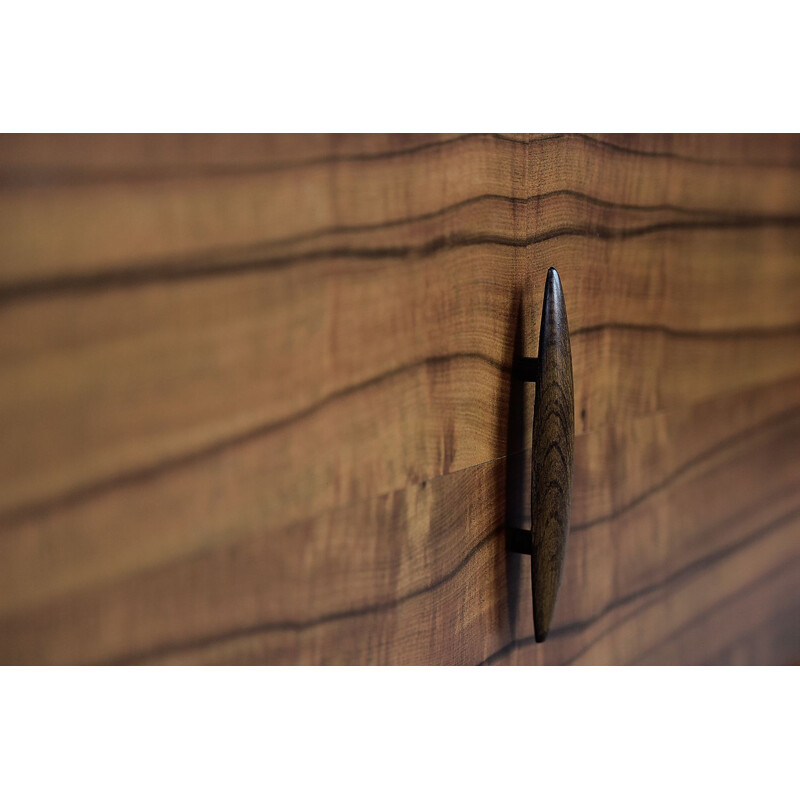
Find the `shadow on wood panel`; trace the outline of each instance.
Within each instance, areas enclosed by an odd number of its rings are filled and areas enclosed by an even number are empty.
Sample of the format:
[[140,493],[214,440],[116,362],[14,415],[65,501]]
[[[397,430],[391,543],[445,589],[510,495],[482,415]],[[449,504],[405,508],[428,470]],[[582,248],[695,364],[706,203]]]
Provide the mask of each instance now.
[[[512,371],[509,395],[507,434],[506,510],[506,524],[508,528],[531,529],[531,458],[530,451],[532,431],[526,421],[530,420],[533,402],[534,384],[524,382]],[[530,556],[507,551],[507,603],[511,635],[515,636],[517,632],[517,613],[522,583],[522,570],[530,568]],[[515,299],[515,312],[512,323],[514,327],[512,365],[525,356],[535,356],[535,352],[525,344],[532,340],[532,332],[526,318],[521,291]]]

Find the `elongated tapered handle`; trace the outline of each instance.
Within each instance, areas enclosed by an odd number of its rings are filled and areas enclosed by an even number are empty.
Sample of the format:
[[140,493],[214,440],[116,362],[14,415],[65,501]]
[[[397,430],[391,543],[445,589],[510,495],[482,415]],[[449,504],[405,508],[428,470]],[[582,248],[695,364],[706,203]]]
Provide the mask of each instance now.
[[574,447],[574,396],[570,338],[565,304],[558,272],[552,268],[547,272],[539,337],[538,364],[533,424],[531,491],[532,551],[531,561],[535,636],[537,642],[544,641],[549,631],[563,570],[569,529]]

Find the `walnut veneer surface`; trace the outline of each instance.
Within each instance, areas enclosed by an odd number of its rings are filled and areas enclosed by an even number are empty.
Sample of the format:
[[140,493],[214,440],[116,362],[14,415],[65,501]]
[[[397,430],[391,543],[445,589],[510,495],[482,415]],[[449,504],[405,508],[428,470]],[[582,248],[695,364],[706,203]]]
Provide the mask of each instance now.
[[[0,148],[0,661],[18,663],[415,663],[428,664],[785,663],[800,656],[800,136],[460,135],[214,136],[2,136]],[[560,272],[571,330],[576,429],[570,536],[563,580],[548,641],[533,640],[529,558],[505,552],[504,531],[511,473],[529,469],[533,387],[524,395],[524,424],[510,431],[511,364],[515,355],[536,355],[542,285],[550,265]]]

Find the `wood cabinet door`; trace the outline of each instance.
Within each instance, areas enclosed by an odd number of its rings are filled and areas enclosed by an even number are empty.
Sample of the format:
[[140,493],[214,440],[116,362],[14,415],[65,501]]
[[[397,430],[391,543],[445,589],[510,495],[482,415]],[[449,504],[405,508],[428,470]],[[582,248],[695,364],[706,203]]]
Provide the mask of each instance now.
[[[800,138],[783,136],[466,135],[224,136],[0,136],[0,661],[29,663],[548,664],[663,663],[782,663],[800,657]],[[575,434],[571,526],[564,575],[549,639],[534,643],[529,557],[505,552],[507,518],[530,480],[532,386],[519,393],[512,420],[514,357],[536,354],[542,290],[549,266],[560,272],[570,324],[575,396]]]

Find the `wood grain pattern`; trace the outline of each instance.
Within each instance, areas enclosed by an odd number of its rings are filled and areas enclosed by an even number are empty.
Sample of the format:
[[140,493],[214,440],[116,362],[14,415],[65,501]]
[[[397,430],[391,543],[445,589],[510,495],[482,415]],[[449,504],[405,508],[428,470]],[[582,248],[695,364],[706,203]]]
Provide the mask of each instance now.
[[569,529],[573,472],[574,432],[574,392],[569,328],[561,282],[556,269],[550,268],[546,277],[540,328],[532,443],[531,491],[532,547],[531,566],[535,639],[541,644],[547,638],[562,577]]
[[[800,548],[800,152],[798,136],[440,135],[436,136],[256,137],[0,136],[0,661],[16,663],[780,663],[798,659]],[[548,267],[557,267],[568,293],[576,408],[572,525],[561,589],[547,643],[534,643],[528,559],[504,552],[508,474],[530,468],[532,403],[525,399],[519,436],[508,420],[516,329],[536,348],[538,304]]]

